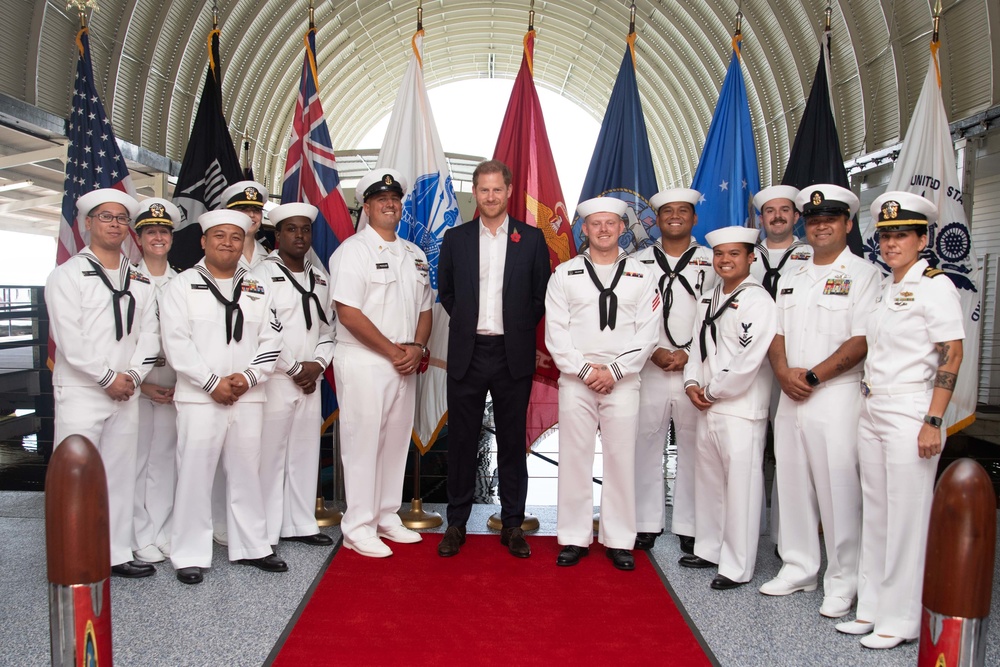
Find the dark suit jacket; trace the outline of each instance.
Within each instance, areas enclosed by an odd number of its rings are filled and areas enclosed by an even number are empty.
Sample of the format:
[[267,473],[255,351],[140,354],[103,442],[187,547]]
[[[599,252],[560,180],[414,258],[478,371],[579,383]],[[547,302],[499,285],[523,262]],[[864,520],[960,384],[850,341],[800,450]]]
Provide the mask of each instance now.
[[[544,313],[544,299],[551,268],[547,244],[541,230],[509,217],[508,236],[502,292],[504,343],[511,375],[515,378],[531,375],[535,370],[536,328]],[[439,259],[438,272],[439,299],[450,316],[448,354],[448,375],[459,381],[466,373],[473,353],[479,312],[479,236],[481,225],[479,217],[445,232]],[[516,244],[512,239],[516,230],[520,238]]]

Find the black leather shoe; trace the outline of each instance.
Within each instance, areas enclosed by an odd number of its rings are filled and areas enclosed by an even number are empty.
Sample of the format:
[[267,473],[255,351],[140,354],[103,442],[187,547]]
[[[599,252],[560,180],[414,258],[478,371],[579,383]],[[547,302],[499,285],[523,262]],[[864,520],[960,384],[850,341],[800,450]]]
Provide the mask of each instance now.
[[111,575],[126,578],[142,578],[155,574],[156,570],[151,564],[134,561],[131,561],[112,566],[111,571]]
[[694,555],[695,538],[690,536],[679,535],[680,550],[684,553]]
[[458,554],[461,546],[466,542],[466,530],[464,526],[449,526],[446,531],[443,538],[438,546],[438,554],[442,557],[450,557]]
[[240,559],[235,562],[255,567],[264,571],[273,572],[283,572],[287,571],[287,564],[274,553],[264,557],[255,559]]
[[718,566],[716,564],[692,554],[683,556],[678,561],[681,566],[689,568],[703,569],[706,568],[712,568]]
[[612,562],[615,568],[626,571],[634,570],[635,565],[633,557],[630,551],[623,549],[612,549],[606,549],[606,555]]
[[318,533],[310,535],[285,537],[279,538],[283,541],[292,541],[315,546],[332,546],[334,542],[332,538],[322,533]]
[[712,581],[710,585],[712,589],[719,590],[727,590],[743,586],[746,582],[736,582],[718,573]]
[[563,547],[557,558],[557,566],[572,566],[578,564],[582,557],[589,555],[589,547],[582,547],[573,545],[569,545]]
[[176,570],[176,577],[181,583],[188,584],[200,584],[203,580],[203,575],[200,567],[187,567]]
[[656,538],[658,534],[652,533],[641,532],[637,533],[633,549],[647,551],[653,548]]
[[519,558],[525,558],[529,557],[531,553],[530,548],[524,537],[523,530],[518,526],[514,527],[502,527],[500,541],[502,545],[507,547],[510,554]]

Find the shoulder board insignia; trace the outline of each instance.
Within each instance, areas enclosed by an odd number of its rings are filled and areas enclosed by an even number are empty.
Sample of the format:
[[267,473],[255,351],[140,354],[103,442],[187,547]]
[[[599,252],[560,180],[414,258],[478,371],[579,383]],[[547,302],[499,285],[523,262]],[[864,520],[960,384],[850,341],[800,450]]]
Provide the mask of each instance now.
[[575,270],[571,270],[567,272],[567,275],[581,275],[585,272],[584,271],[583,269],[579,269]]
[[285,281],[285,277],[283,276],[272,276],[271,278],[272,282],[283,282]]
[[793,292],[793,288],[784,288],[780,290],[780,294],[784,295],[787,294],[792,294]]
[[192,283],[191,285],[191,289],[194,290],[206,290],[206,292],[209,288],[207,284],[202,283]]
[[378,269],[387,269],[389,268],[389,264],[387,263],[376,263],[375,268]]
[[924,276],[932,278],[941,275],[945,275],[945,272],[939,269],[933,268],[928,266],[923,273]]
[[643,278],[643,273],[625,271],[623,275],[627,277],[630,277]]
[[643,264],[654,264],[655,262],[655,260],[650,259],[648,260],[638,260]]
[[244,280],[241,285],[242,291],[247,293],[264,294],[264,287],[255,280]]
[[147,284],[151,284],[149,278],[142,273],[138,271],[134,270],[130,270],[129,275],[130,280],[133,280]]

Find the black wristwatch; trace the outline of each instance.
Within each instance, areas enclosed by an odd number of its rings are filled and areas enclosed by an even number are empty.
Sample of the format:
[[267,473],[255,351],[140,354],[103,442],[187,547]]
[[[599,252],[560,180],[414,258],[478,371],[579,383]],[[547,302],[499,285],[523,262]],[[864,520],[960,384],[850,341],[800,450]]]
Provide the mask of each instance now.
[[930,425],[935,428],[941,428],[943,424],[943,420],[942,417],[938,417],[932,416],[928,414],[924,416],[924,422]]
[[815,374],[813,370],[808,370],[805,374],[805,379],[808,384],[812,387],[817,387],[821,382],[817,375]]

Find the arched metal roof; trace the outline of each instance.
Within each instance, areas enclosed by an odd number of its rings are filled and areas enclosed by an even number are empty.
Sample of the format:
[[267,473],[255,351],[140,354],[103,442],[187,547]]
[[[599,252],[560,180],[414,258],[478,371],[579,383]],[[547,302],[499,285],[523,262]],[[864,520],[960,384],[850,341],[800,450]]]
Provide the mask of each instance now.
[[[825,0],[638,0],[636,25],[638,82],[660,186],[688,184],[693,176],[729,58],[736,11],[744,13],[743,62],[763,184],[780,178],[818,60]],[[90,20],[93,63],[117,137],[178,161],[184,154],[207,63],[206,37],[211,26],[211,2],[200,0],[98,0],[100,9]],[[835,108],[845,160],[899,142],[915,103],[928,60],[932,5],[930,0],[833,0],[832,81]],[[254,172],[273,184],[280,180],[303,54],[302,38],[308,24],[308,0],[219,0],[224,69],[223,98],[234,140],[250,137]],[[417,0],[316,0],[317,48],[322,99],[335,149],[352,149],[380,117],[390,110],[409,56],[416,19]],[[619,0],[538,0],[535,4],[535,80],[601,119],[625,48],[630,3]],[[427,0],[423,2],[425,79],[429,87],[469,78],[514,78],[520,64],[529,0]],[[1,92],[60,116],[68,116],[78,20],[62,1],[3,0]],[[941,61],[948,117],[956,121],[1000,102],[1000,7],[995,0],[948,0],[944,2]]]

